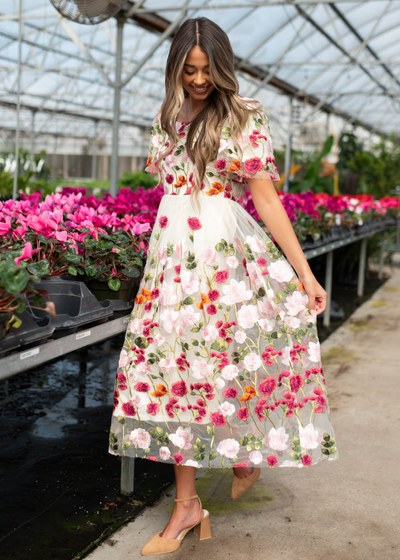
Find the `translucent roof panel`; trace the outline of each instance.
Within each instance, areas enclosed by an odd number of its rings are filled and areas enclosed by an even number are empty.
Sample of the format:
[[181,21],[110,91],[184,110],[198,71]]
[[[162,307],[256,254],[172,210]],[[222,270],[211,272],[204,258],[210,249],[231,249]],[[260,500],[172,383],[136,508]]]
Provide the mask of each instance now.
[[[128,146],[152,120],[164,97],[165,66],[172,34],[186,18],[204,16],[216,22],[228,35],[237,59],[240,94],[259,98],[269,115],[278,143],[285,143],[289,128],[288,95],[301,103],[303,124],[321,117],[324,111],[378,133],[390,134],[400,129],[399,95],[400,91],[400,44],[397,38],[400,21],[400,2],[388,0],[350,2],[343,0],[332,3],[309,0],[291,2],[232,0],[145,0],[135,4],[127,1],[121,13],[125,18],[122,46],[122,80],[120,110],[122,144]],[[36,115],[37,131],[51,135],[92,138],[96,120],[106,136],[110,137],[114,108],[114,92],[117,40],[117,20],[113,18],[96,26],[79,25],[61,17],[48,0],[23,0],[21,36],[21,130],[28,134],[32,126],[32,112]],[[19,0],[1,0],[0,13],[0,132],[13,130],[18,86],[18,41],[20,28],[18,14]]]

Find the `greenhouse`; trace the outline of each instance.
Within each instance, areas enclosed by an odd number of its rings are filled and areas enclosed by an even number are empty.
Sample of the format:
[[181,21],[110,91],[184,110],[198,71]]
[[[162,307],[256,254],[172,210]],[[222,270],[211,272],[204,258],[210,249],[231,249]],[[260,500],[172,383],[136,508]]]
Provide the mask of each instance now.
[[[322,538],[334,558],[357,559],[373,553],[389,560],[400,545],[386,516],[395,474],[379,462],[390,463],[389,448],[396,437],[396,355],[400,330],[400,1],[382,0],[2,0],[0,8],[0,336],[1,422],[5,443],[2,456],[5,510],[0,544],[1,558],[60,559],[142,557],[154,520],[165,526],[174,507],[170,496],[183,496],[176,467],[196,468],[197,491],[211,519],[194,525],[195,536],[182,537],[181,556],[231,558],[258,553],[265,544],[266,523],[274,524],[266,547],[277,557],[300,545],[298,558],[322,558]],[[196,32],[218,52],[218,40],[230,41],[239,97],[257,99],[265,118],[256,119],[238,136],[222,126],[217,159],[197,183],[201,151],[176,145],[157,174],[153,153],[171,145],[157,115],[175,104],[165,70],[175,43],[186,44],[185,23],[193,18],[201,22]],[[249,467],[261,480],[231,507],[228,502],[232,477]],[[183,142],[198,118],[187,119],[182,107],[175,131]],[[207,213],[198,216],[188,202],[198,185]],[[371,504],[374,483],[385,485],[377,504]],[[185,63],[209,56],[197,46]],[[204,17],[223,31],[211,38]],[[201,96],[187,95],[201,112]],[[295,478],[297,471],[276,466],[306,467]],[[229,425],[230,439],[217,439]],[[308,468],[322,460],[333,462],[314,469]],[[191,82],[182,70],[182,86]]]

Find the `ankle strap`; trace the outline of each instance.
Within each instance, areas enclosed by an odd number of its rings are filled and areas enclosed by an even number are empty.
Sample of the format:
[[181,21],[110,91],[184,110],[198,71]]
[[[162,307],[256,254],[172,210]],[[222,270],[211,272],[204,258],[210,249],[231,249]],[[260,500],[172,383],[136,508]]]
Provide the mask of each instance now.
[[181,502],[194,499],[199,497],[198,496],[196,493],[196,495],[189,497],[178,499],[175,498],[174,501],[177,502]]

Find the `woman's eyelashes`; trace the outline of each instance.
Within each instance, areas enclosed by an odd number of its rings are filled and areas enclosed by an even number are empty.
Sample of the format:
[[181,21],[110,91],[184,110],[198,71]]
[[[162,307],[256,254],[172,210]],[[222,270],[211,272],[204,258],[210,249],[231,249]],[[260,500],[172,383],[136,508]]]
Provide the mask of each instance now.
[[[185,71],[185,74],[189,75],[193,75],[194,73],[195,72],[191,72]],[[206,74],[209,74],[207,71]]]

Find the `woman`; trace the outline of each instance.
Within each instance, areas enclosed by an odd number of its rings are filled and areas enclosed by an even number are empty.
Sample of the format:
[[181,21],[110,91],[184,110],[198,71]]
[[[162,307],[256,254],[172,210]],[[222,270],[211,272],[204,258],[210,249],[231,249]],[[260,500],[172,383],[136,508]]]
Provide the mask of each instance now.
[[[147,170],[158,174],[165,188],[149,244],[146,264],[121,353],[114,392],[115,399],[110,436],[109,453],[175,463],[176,497],[175,509],[164,531],[155,535],[143,548],[142,556],[175,551],[192,527],[201,539],[211,537],[208,512],[203,510],[195,488],[195,469],[233,467],[232,499],[238,498],[257,481],[262,467],[306,466],[338,458],[320,358],[316,316],[325,309],[327,295],[312,273],[272,182],[280,178],[275,165],[267,115],[258,101],[240,96],[231,44],[221,28],[205,17],[185,21],[173,39],[166,65],[166,97],[153,122]],[[237,201],[248,184],[257,211],[286,256]]]

